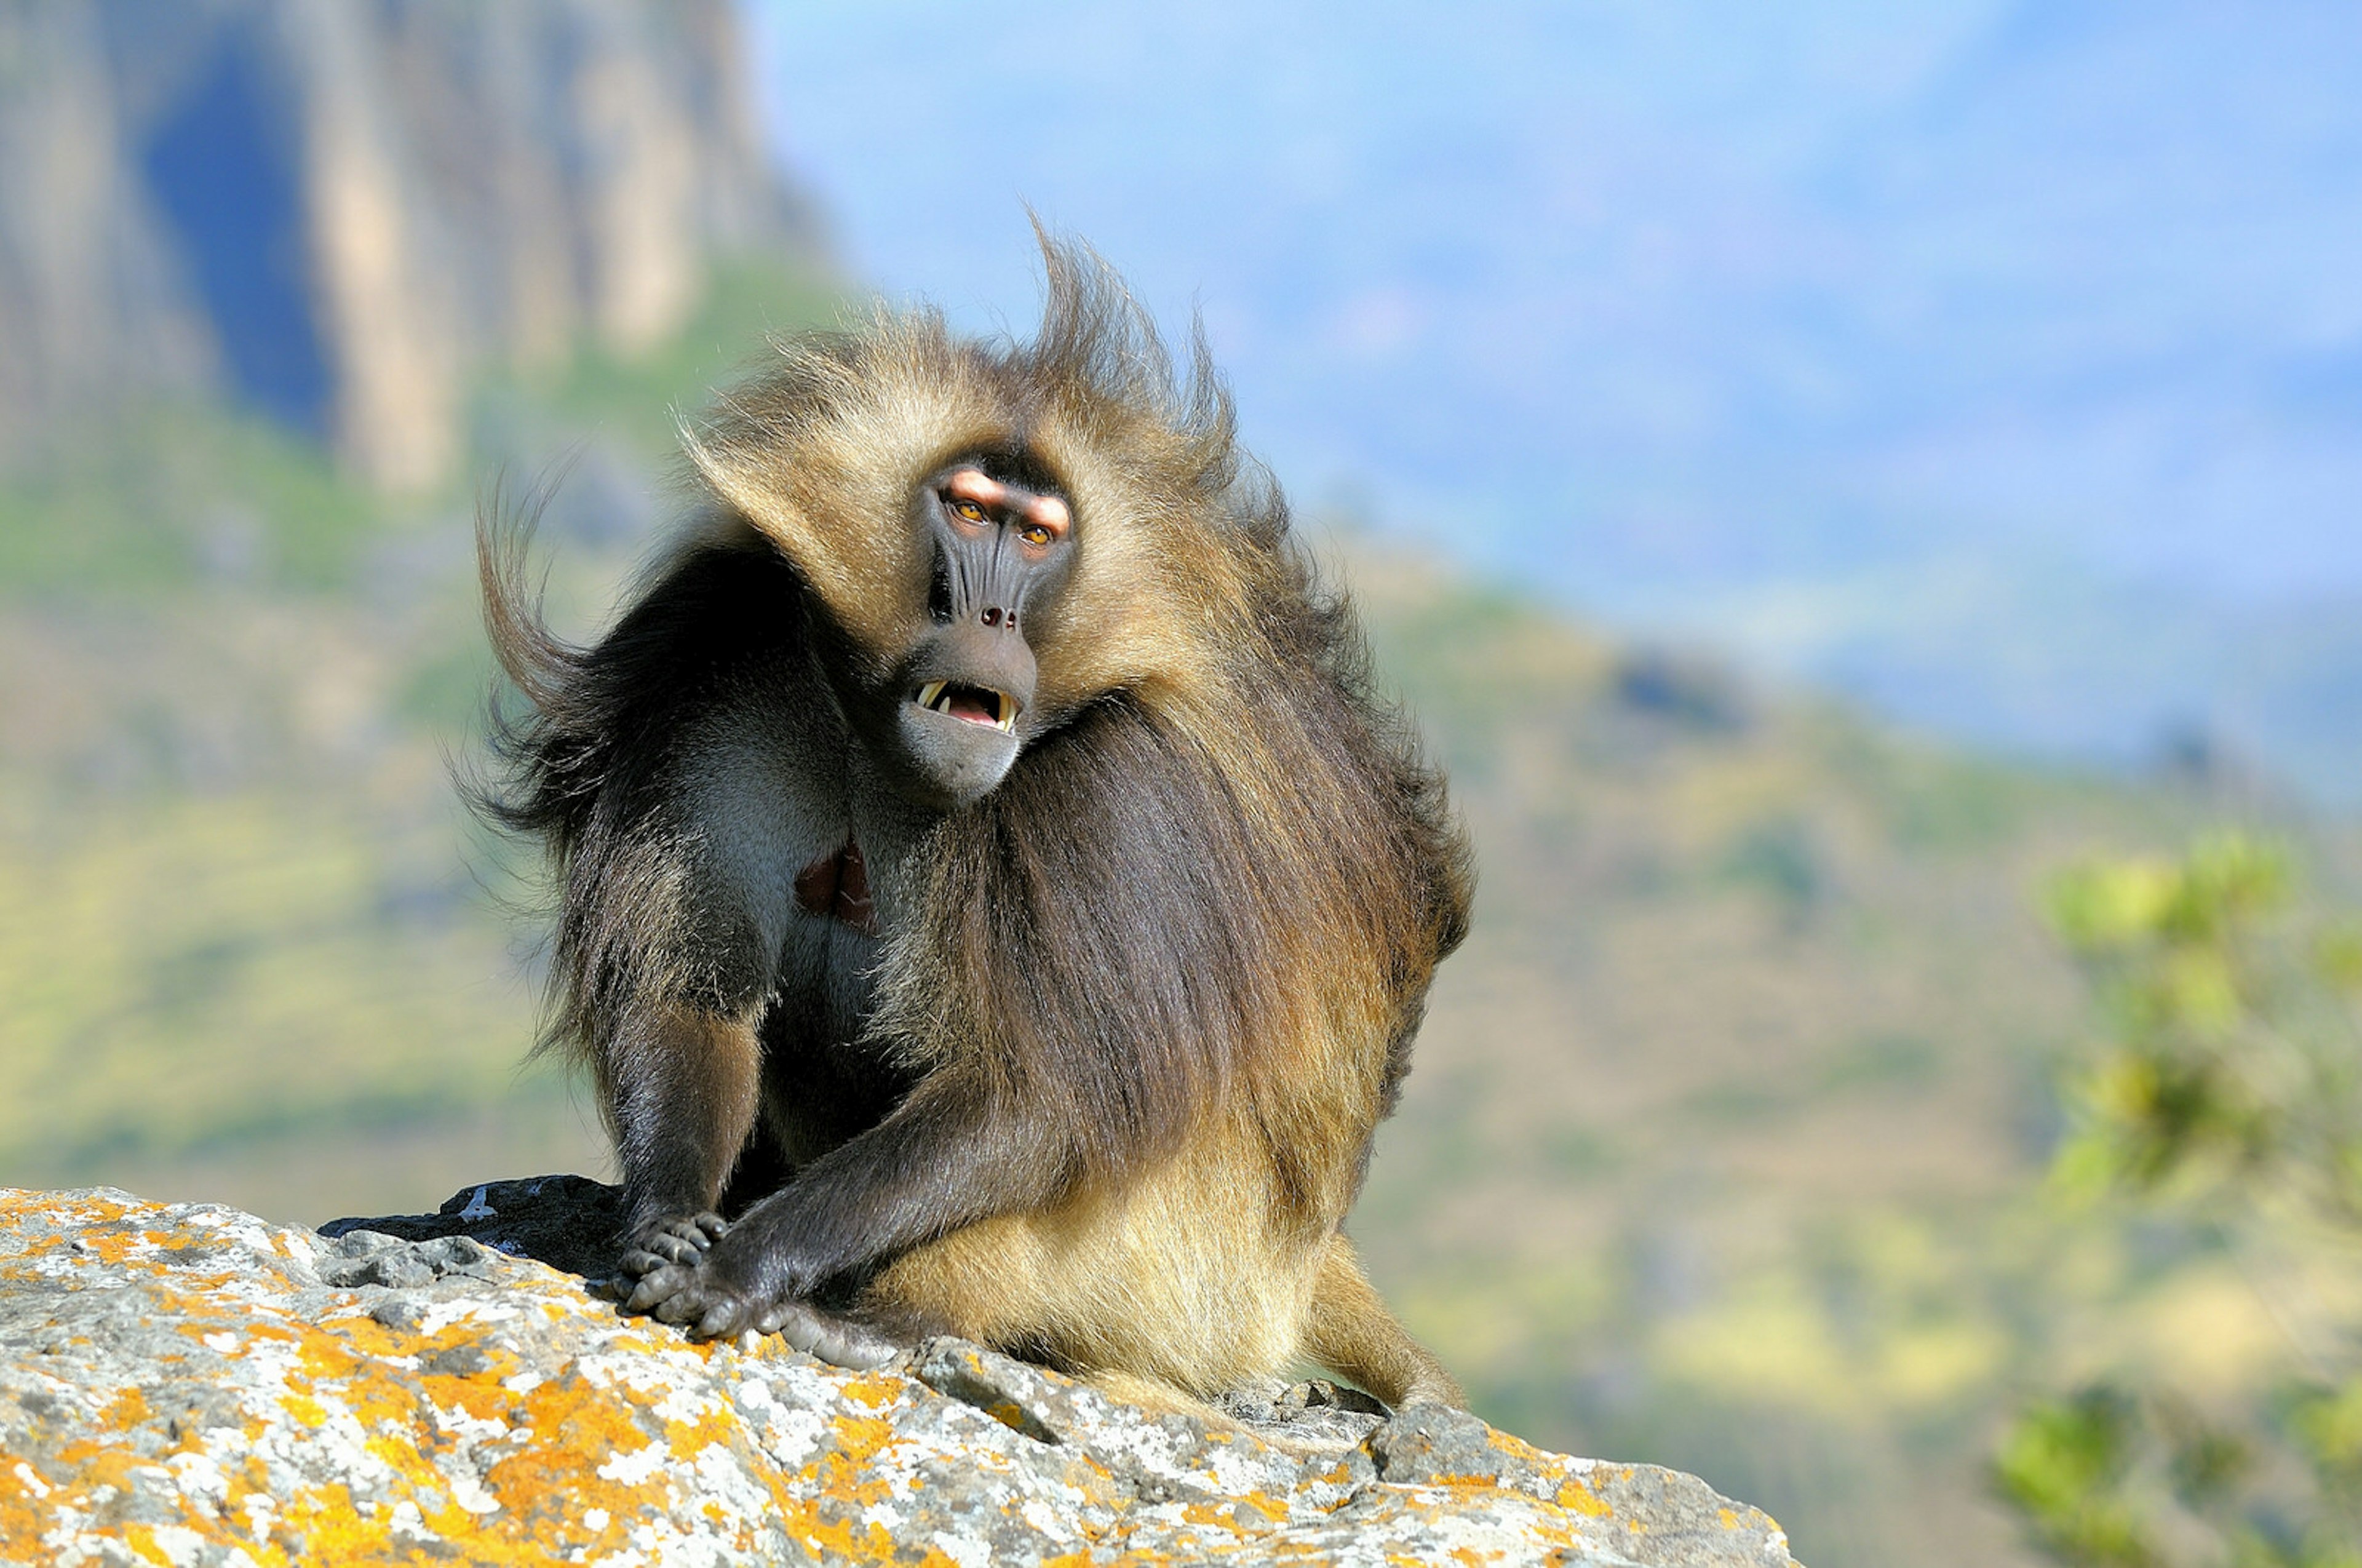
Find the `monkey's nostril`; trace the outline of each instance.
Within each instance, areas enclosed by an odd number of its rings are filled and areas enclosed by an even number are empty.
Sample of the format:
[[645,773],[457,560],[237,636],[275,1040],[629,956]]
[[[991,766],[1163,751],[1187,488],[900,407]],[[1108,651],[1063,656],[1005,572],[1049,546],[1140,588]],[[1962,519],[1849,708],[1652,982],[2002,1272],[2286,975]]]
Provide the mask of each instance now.
[[1002,618],[1002,612],[997,607],[986,607],[981,613],[982,623],[988,626],[999,624]]

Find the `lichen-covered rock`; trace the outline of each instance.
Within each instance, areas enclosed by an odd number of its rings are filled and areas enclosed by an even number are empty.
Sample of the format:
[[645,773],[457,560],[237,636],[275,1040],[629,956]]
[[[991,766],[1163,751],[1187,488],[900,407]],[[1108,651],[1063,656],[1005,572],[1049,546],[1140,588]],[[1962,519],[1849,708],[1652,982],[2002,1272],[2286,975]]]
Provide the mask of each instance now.
[[597,1270],[608,1189],[574,1177],[472,1187],[436,1216],[356,1224],[332,1238],[212,1206],[157,1206],[113,1190],[0,1194],[0,1557],[10,1562],[247,1564],[435,1561],[460,1563],[1021,1563],[1232,1560],[1354,1563],[1477,1562],[1781,1568],[1793,1562],[1773,1521],[1683,1474],[1542,1453],[1459,1412],[1420,1408],[1388,1420],[1362,1396],[1321,1384],[1242,1391],[1228,1403],[1237,1426],[1123,1407],[1071,1380],[958,1341],[934,1340],[883,1372],[847,1373],[767,1342],[694,1345],[666,1326],[623,1317],[574,1275],[510,1252],[556,1253]]

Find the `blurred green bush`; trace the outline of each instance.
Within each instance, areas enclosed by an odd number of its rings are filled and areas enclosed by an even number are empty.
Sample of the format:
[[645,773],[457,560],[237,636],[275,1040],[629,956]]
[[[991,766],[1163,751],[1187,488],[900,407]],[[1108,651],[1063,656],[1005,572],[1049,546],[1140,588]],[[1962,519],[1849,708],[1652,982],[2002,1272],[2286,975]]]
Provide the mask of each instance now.
[[[2196,1218],[2235,1256],[2266,1231],[2272,1244],[2309,1246],[2350,1267],[2362,1250],[2362,921],[2305,901],[2284,846],[2227,833],[2201,841],[2180,859],[2097,859],[2058,878],[2048,899],[2052,925],[2089,977],[2105,1022],[2104,1036],[2071,1073],[2072,1131],[2054,1162],[2059,1187],[2084,1198],[2117,1194]],[[2008,1429],[1993,1463],[1998,1486],[2058,1562],[2095,1568],[2353,1568],[2362,1562],[2362,1318],[2349,1304],[2323,1326],[2276,1312],[2290,1334],[2288,1369],[2268,1380],[2202,1398],[2175,1386],[2169,1369],[2147,1379],[2103,1378],[2028,1405]]]

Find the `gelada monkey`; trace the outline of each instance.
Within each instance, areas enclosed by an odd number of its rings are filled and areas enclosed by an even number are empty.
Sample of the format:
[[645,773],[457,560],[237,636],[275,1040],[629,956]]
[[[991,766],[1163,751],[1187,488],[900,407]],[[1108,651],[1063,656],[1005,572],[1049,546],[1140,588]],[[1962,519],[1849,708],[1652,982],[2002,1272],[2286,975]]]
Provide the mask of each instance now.
[[842,1364],[874,1365],[922,1335],[953,1333],[1111,1385],[1203,1397],[1308,1360],[1395,1404],[1462,1396],[1372,1290],[1341,1227],[1404,1074],[1433,967],[1463,936],[1472,881],[1466,843],[1400,717],[1378,699],[1351,611],[1316,583],[1268,475],[1234,444],[1232,406],[1200,343],[1184,385],[1143,313],[1095,255],[1045,240],[1048,308],[1032,344],[965,340],[923,311],[782,342],[683,436],[698,491],[692,518],[603,637],[579,648],[551,636],[526,586],[524,525],[494,517],[479,536],[491,640],[530,711],[496,725],[495,816],[547,844],[562,889],[554,939],[550,1039],[588,1062],[604,1102],[625,1185],[624,1305],[706,1337],[771,1331]]

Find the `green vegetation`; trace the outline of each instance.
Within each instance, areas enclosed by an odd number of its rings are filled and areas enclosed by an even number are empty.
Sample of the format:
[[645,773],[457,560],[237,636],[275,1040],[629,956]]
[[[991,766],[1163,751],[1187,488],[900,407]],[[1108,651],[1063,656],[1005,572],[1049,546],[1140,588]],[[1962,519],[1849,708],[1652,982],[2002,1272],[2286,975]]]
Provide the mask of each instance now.
[[339,475],[322,450],[258,416],[206,403],[160,402],[129,412],[119,427],[63,447],[40,467],[0,485],[0,596],[170,591],[208,579],[300,591],[340,586],[349,581],[360,550],[376,539],[386,511],[378,498]]
[[[2362,1276],[2362,925],[2298,907],[2288,853],[2251,838],[2225,834],[2202,842],[2180,862],[2129,858],[2089,864],[2058,880],[2051,900],[2054,924],[2091,976],[2107,1020],[2106,1040],[2075,1073],[2077,1126],[2056,1161],[2061,1185],[2081,1194],[2120,1193],[2194,1224],[2211,1245],[2234,1255],[2291,1250],[2316,1288],[2275,1305],[2287,1353],[2226,1387],[2198,1393],[2175,1386],[2174,1368],[2124,1370],[2031,1405],[2010,1428],[1994,1460],[1997,1484],[2058,1561],[2095,1568],[2167,1568],[2224,1562],[2245,1568],[2353,1568],[2362,1558],[2362,1323],[2352,1292]],[[2276,1297],[2283,1282],[2265,1280],[2257,1288]]]

